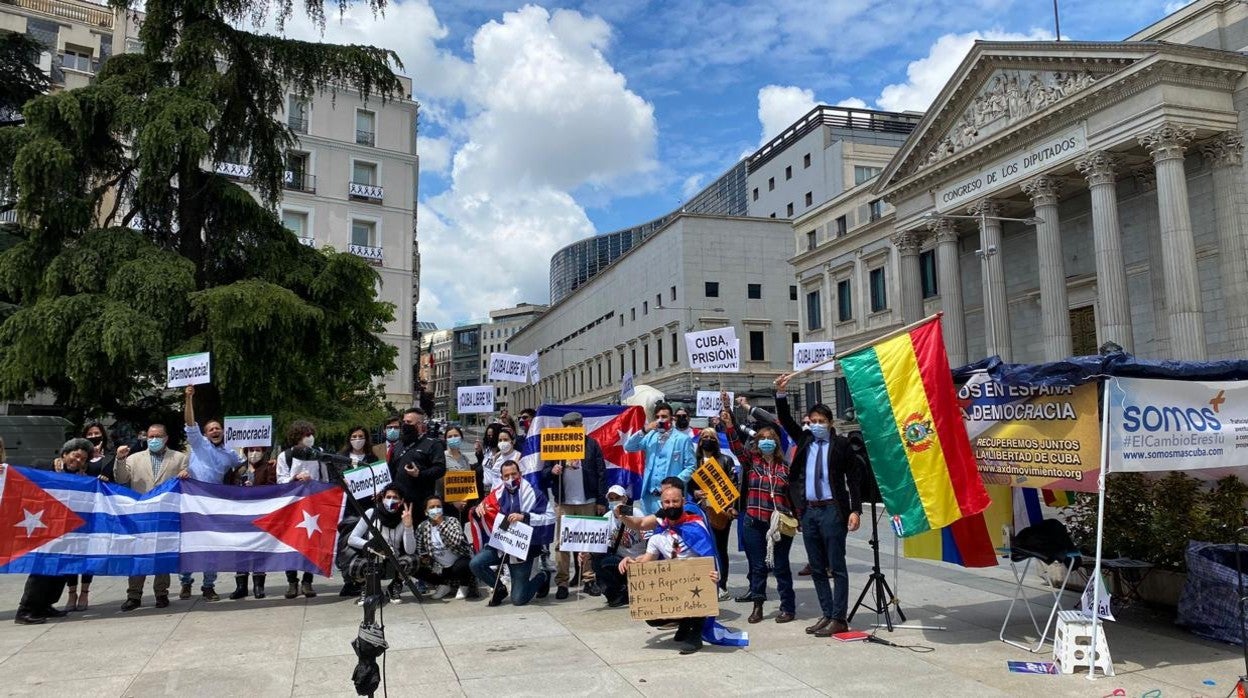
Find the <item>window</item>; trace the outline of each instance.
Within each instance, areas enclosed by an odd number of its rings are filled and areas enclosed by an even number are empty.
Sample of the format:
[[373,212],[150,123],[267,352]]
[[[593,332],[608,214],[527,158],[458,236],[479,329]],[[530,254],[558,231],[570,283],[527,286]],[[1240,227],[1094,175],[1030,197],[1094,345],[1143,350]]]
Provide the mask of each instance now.
[[762,295],[762,289],[761,284],[750,283],[752,284],[747,284],[747,299],[761,299]]
[[351,230],[351,244],[360,246],[371,247],[376,247],[376,222],[368,221],[353,220]]
[[871,201],[869,205],[870,209],[870,220],[873,221],[877,220],[883,216],[883,204],[882,200],[876,199],[878,200]]
[[790,301],[795,301],[798,299],[797,292],[797,285],[789,285],[789,297]]
[[307,229],[307,213],[287,210],[282,210],[282,221],[283,225],[297,236],[301,238],[309,237]]
[[845,377],[837,377],[834,381],[834,385],[836,404],[836,415],[840,420],[852,421],[855,416],[853,413],[854,409],[852,398]]
[[768,179],[768,187],[769,191],[774,191],[775,187],[775,179],[776,178],[772,177]]
[[288,96],[287,117],[287,125],[294,131],[302,133],[307,133],[309,124],[308,115],[308,103],[295,95]]
[[811,167],[811,155],[812,154],[808,153],[803,156],[803,168],[807,168]]
[[817,232],[812,230],[806,233],[807,250],[814,250],[817,244]]
[[806,293],[806,300],[807,330],[816,330],[822,328],[821,302],[819,290]]
[[813,192],[806,192],[804,199],[805,206],[810,207],[813,203]]
[[852,293],[850,280],[846,279],[837,282],[838,322],[845,322],[853,319]]
[[375,186],[377,182],[377,168],[376,164],[362,161],[356,161],[352,163],[352,182],[356,184]]
[[854,165],[854,181],[855,185],[859,185],[877,176],[883,170],[877,167]]
[[800,334],[797,332],[791,332],[791,344],[796,344],[800,342]]
[[756,186],[752,191],[752,200],[756,202],[759,198],[759,190]]
[[89,73],[92,72],[92,64],[90,51],[83,49],[74,50],[67,47],[61,54],[61,68]]
[[663,365],[663,340],[661,336],[656,338],[656,360],[657,366],[661,368]]
[[375,146],[376,142],[375,135],[375,128],[376,116],[374,112],[357,108],[355,116],[355,142],[360,145]]
[[622,351],[619,355],[620,379],[623,380],[625,372],[625,360]]
[[794,204],[791,202],[786,205],[786,216],[791,218],[794,214]]
[[887,294],[885,273],[885,269],[882,267],[870,271],[869,277],[870,285],[870,300],[872,312],[879,312],[887,309]]
[[310,156],[307,152],[288,151],[286,155],[286,171],[284,184],[288,188],[300,191],[314,192],[314,180],[311,174]]
[[661,294],[656,294],[656,310],[662,307],[662,302],[661,298],[662,298]]
[[715,298],[719,297],[719,286],[718,282],[713,282],[709,281],[704,284],[705,297],[711,298]]
[[843,237],[847,232],[848,228],[847,217],[845,214],[836,219],[835,223],[836,225],[836,237]]
[[792,166],[786,166],[785,171],[785,177],[786,181],[792,179]]
[[635,321],[636,319],[636,311],[635,307],[631,307],[633,308],[630,308],[630,321]]
[[670,336],[671,352],[671,362],[674,364],[678,363],[679,359],[678,355],[677,334],[673,331]]
[[619,323],[620,327],[623,327],[625,321],[623,313],[621,313],[619,317]]
[[822,403],[822,388],[821,381],[813,381],[805,384],[804,391],[805,404],[803,406],[804,409],[808,410],[815,405]]
[[670,286],[670,298],[671,302],[675,302],[677,299],[677,295],[676,286]]
[[763,331],[749,331],[750,361],[765,361],[765,336]]
[[632,372],[635,376],[637,373],[637,353],[635,349],[631,349],[631,362]]
[[648,314],[648,301],[643,301],[643,316]]
[[931,298],[938,295],[937,276],[935,257],[935,250],[928,250],[920,253],[920,264],[922,295],[924,299]]
[[649,372],[650,368],[650,360],[649,345],[647,344],[643,346],[643,372]]

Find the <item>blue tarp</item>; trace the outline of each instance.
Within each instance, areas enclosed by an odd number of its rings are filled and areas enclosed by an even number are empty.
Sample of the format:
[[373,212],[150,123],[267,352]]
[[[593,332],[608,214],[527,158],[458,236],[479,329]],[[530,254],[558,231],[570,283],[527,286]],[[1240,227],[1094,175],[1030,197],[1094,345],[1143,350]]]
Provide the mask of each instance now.
[[1072,357],[1061,361],[1038,364],[1007,364],[995,356],[953,370],[955,382],[965,382],[975,371],[986,370],[996,381],[1008,384],[1062,386],[1074,386],[1105,376],[1203,381],[1248,380],[1248,360],[1204,361],[1165,361],[1140,359],[1124,351],[1103,355]]

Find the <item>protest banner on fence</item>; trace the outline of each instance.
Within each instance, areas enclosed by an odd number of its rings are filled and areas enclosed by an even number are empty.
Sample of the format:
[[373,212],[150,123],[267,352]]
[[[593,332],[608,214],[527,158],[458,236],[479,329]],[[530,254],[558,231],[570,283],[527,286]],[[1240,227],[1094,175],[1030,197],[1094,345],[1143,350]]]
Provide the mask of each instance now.
[[628,568],[629,609],[632,620],[646,620],[709,617],[717,616],[719,611],[716,584],[709,578],[715,567],[715,561],[707,556],[686,559],[668,560],[631,564]]
[[518,521],[507,525],[506,530],[502,527],[506,517],[500,514],[496,519],[494,529],[490,535],[489,546],[522,560],[526,558],[531,544],[533,528],[527,524]]
[[380,462],[369,465],[366,465],[343,471],[343,476],[353,497],[358,498],[374,495],[383,491],[385,487],[391,484],[391,473],[386,463]]
[[721,513],[730,507],[739,498],[739,491],[735,484],[715,458],[709,458],[693,472],[692,479],[702,490],[706,494],[708,503],[714,512]]
[[739,370],[739,342],[732,326],[722,328],[686,333],[685,340],[690,370],[712,370],[725,372]]
[[1109,408],[1109,468],[1111,472],[1152,472],[1181,470],[1201,479],[1214,479],[1233,474],[1242,474],[1248,459],[1248,381],[1195,381],[1125,378],[1115,378],[1108,381]]
[[477,477],[475,472],[470,470],[446,470],[443,483],[444,491],[444,501],[449,502],[470,501],[478,498],[479,494],[477,490]]
[[501,353],[490,353],[489,364],[488,381],[505,381],[523,383],[528,383],[531,365],[530,356],[520,356]]
[[495,407],[495,388],[491,385],[484,386],[474,386],[458,387],[457,392],[457,406],[459,414],[492,413]]
[[210,383],[210,353],[205,352],[192,354],[167,357],[167,387],[172,388]]
[[560,428],[548,428],[540,430],[540,459],[545,460],[564,460],[583,459],[585,455],[585,427],[562,427]]
[[224,418],[225,445],[226,449],[240,449],[248,447],[267,447],[272,445],[272,416],[228,416]]
[[565,515],[560,518],[560,531],[558,539],[558,550],[568,552],[607,553],[611,539],[611,523],[609,519],[604,517],[596,517]]
[[[835,342],[828,341],[824,342],[817,342],[795,343],[793,347],[793,371],[802,371],[817,365],[835,356]],[[831,361],[811,370],[819,372],[829,372],[835,370],[835,361]]]
[[696,416],[701,417],[715,417],[719,415],[720,411],[727,410],[731,411],[735,393],[728,391],[728,402],[726,405],[721,403],[719,391],[704,391],[698,390],[696,398]]

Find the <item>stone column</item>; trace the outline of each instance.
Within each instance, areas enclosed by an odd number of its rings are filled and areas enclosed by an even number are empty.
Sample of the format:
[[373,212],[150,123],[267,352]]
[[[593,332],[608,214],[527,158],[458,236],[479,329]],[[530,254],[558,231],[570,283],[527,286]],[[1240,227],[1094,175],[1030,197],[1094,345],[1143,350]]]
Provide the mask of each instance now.
[[1194,136],[1194,130],[1168,121],[1137,138],[1152,156],[1157,177],[1157,192],[1166,302],[1169,313],[1170,345],[1170,358],[1182,360],[1204,360],[1207,354],[1184,162],[1185,148]]
[[821,301],[820,305],[821,321],[820,327],[826,331],[826,337],[830,338],[834,336],[832,329],[836,321],[836,317],[833,307],[833,293],[835,285],[832,279],[831,264],[824,264],[823,275],[821,286]]
[[965,314],[962,294],[958,230],[951,219],[939,219],[927,224],[935,238],[938,287],[943,315],[943,333],[951,366],[958,367],[968,363],[965,324]]
[[983,300],[987,356],[999,355],[1003,361],[1012,362],[1012,351],[1008,313],[1008,302],[1001,253],[1001,221],[990,218],[999,215],[999,206],[995,200],[985,199],[968,208],[968,214],[985,217],[980,222],[980,255],[983,280]]
[[1240,199],[1237,175],[1242,166],[1243,146],[1241,135],[1237,132],[1224,132],[1201,148],[1212,167],[1215,217],[1219,243],[1219,262],[1222,294],[1225,301],[1223,311],[1226,317],[1228,339],[1232,355],[1239,356],[1248,351],[1248,248],[1245,243],[1243,222],[1240,213]]
[[1117,161],[1107,153],[1100,151],[1088,154],[1075,162],[1076,168],[1087,179],[1091,196],[1093,236],[1096,259],[1098,308],[1102,342],[1111,341],[1119,345],[1129,352],[1133,352],[1133,334],[1117,201],[1116,174]]
[[1040,220],[1036,225],[1036,234],[1041,315],[1041,329],[1043,334],[1045,361],[1055,361],[1065,359],[1073,353],[1071,339],[1066,278],[1062,248],[1059,215],[1057,206],[1060,183],[1053,176],[1040,175],[1024,183],[1022,189],[1033,202],[1035,214]]
[[922,238],[918,230],[906,230],[895,235],[890,239],[899,252],[899,285],[901,296],[901,306],[903,322],[907,324],[918,321],[922,318],[923,305],[919,254],[922,242]]

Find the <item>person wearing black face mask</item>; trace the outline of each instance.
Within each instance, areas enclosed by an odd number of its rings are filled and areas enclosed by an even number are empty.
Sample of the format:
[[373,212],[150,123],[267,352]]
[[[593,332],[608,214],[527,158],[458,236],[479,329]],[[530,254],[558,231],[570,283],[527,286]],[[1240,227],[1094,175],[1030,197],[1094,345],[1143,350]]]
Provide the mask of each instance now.
[[[717,514],[706,503],[706,494],[691,480],[689,490],[705,513],[714,537],[720,572],[719,589],[719,601],[727,600],[729,596],[727,580],[729,572],[728,546],[732,522],[738,516],[735,507]],[[736,459],[730,452],[721,449],[718,434],[714,429],[705,428],[697,436],[697,448],[694,455],[699,468],[710,459],[715,459],[731,478],[737,470]]]
[[[104,427],[99,421],[92,421],[85,425],[82,435],[93,447],[83,474],[108,482],[112,481],[114,474],[115,456]],[[67,596],[66,611],[86,611],[89,607],[89,592],[94,576],[90,574],[66,576]],[[78,586],[81,579],[81,590]]]
[[[368,522],[373,521],[385,542],[393,549],[401,569],[396,571],[388,560],[383,576],[391,576],[391,582],[387,588],[389,601],[396,604],[400,601],[402,586],[400,571],[410,575],[414,564],[414,555],[417,549],[415,539],[411,504],[403,504],[398,486],[389,485],[377,499],[377,505],[366,513],[368,519],[360,519],[348,538],[348,546],[354,554],[347,566],[349,575],[360,586],[365,580],[366,563],[370,563],[371,553],[367,552],[371,544]],[[365,588],[357,605],[363,605]]]
[[698,432],[690,426],[690,416],[687,409],[681,407],[675,411],[673,418],[673,423],[674,431],[688,436],[696,446],[698,439]]
[[405,411],[402,417],[400,441],[393,450],[389,464],[393,481],[402,494],[404,501],[422,508],[427,498],[435,494],[438,482],[446,472],[445,447],[441,440],[423,436],[424,414],[422,409],[414,407]]

